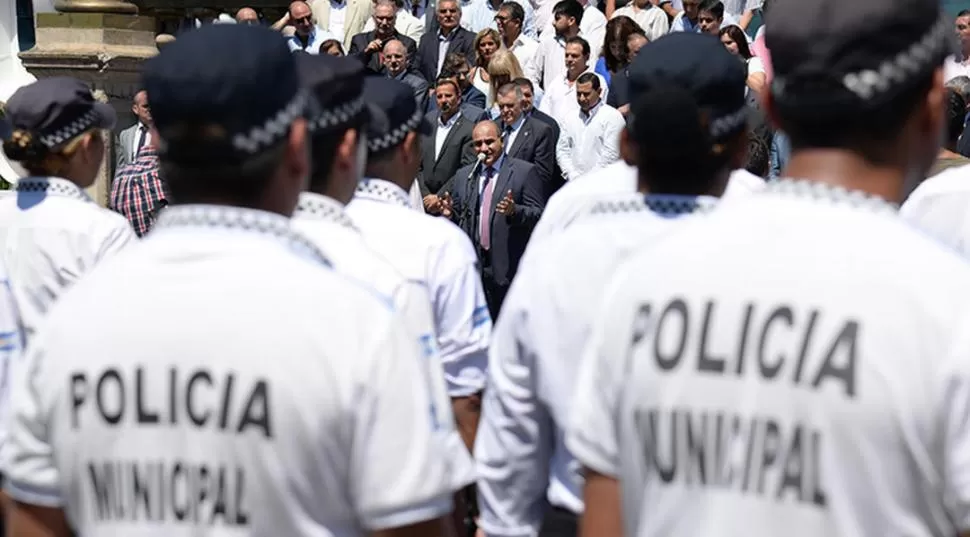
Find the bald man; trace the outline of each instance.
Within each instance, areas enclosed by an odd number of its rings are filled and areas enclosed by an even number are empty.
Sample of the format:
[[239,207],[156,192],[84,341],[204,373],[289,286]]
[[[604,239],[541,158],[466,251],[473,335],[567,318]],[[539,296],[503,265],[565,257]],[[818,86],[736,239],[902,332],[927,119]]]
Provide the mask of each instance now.
[[473,148],[481,160],[458,170],[452,181],[455,186],[454,194],[445,203],[445,213],[467,233],[477,247],[486,299],[492,317],[497,318],[502,303],[511,283],[534,227],[544,207],[543,185],[535,168],[531,163],[505,156],[499,128],[494,121],[483,121],[475,125],[472,135]]
[[259,25],[260,22],[258,13],[253,9],[249,7],[241,7],[236,14],[235,19],[238,24],[253,25]]
[[288,23],[294,27],[294,35],[288,38],[288,44],[291,51],[301,50],[311,54],[319,54],[321,45],[335,36],[317,26],[310,7],[307,3],[301,0],[296,0],[289,5],[288,12]]
[[408,70],[409,59],[407,49],[399,39],[390,39],[384,46],[381,55],[381,61],[387,77],[396,79],[405,83],[412,88],[419,110],[426,111],[429,84],[420,76]]

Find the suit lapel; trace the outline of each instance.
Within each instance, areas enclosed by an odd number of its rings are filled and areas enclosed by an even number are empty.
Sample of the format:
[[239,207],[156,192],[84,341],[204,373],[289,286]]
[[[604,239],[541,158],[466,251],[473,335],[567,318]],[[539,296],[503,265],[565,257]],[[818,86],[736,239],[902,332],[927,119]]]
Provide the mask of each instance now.
[[523,123],[522,127],[516,137],[515,141],[510,149],[507,153],[508,155],[513,157],[517,155],[523,144],[531,137],[532,133],[531,123],[526,119]]
[[454,136],[456,132],[462,125],[464,120],[464,116],[460,115],[456,120],[447,134],[443,143],[442,150],[439,154],[435,161],[435,165],[439,162],[441,158],[444,154]]

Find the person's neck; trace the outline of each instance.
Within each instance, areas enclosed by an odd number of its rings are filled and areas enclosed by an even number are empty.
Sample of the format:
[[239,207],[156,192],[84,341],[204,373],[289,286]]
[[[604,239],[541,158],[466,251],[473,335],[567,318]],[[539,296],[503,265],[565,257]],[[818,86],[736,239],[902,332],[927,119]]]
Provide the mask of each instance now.
[[303,46],[307,46],[309,43],[311,37],[311,33],[306,33],[308,34],[295,34],[299,40],[303,45]]
[[[665,192],[661,191],[651,191],[649,185],[655,181],[641,173],[638,178],[638,185],[637,189],[640,194],[668,195],[689,196],[695,197],[700,196],[706,196],[718,198],[722,197],[729,181],[731,172],[729,169],[723,169],[716,173],[709,183],[696,191],[685,191],[687,190]],[[667,184],[680,184],[680,181],[673,180],[663,181]]]
[[783,172],[783,177],[807,180],[827,185],[864,192],[895,203],[902,201],[906,179],[906,172],[899,166],[890,164],[882,165],[873,164],[854,152],[840,149],[805,149],[794,151],[787,167]]
[[562,34],[562,39],[567,39],[578,36],[580,32],[580,28],[577,26],[571,27],[566,29]]
[[403,166],[395,164],[380,164],[368,166],[366,176],[372,178],[384,180],[392,183],[406,191],[410,189],[414,177],[409,177]]
[[457,28],[457,26],[449,28],[439,27],[440,32],[443,37],[449,37],[453,31]]
[[964,62],[970,61],[970,46],[961,46],[961,56],[960,60]]
[[514,35],[507,30],[503,38],[503,43],[507,49],[511,49],[515,43],[521,33],[522,32],[516,32]]
[[956,151],[956,146],[952,145],[948,147],[941,148],[940,152],[937,158],[940,159],[959,159],[964,157]]
[[397,78],[406,72],[403,69],[399,71],[394,71],[388,70],[388,75],[392,78]]
[[571,70],[567,70],[566,76],[568,83],[573,83],[587,70],[584,65],[583,69]]
[[447,111],[439,110],[441,121],[441,123],[446,123],[452,119],[459,111],[459,105],[451,108]]
[[328,182],[328,186],[321,188],[311,188],[310,192],[322,196],[332,199],[338,203],[345,206],[352,200],[356,187],[356,182],[353,183],[353,187],[348,191],[341,191],[339,185],[347,182],[333,176]]

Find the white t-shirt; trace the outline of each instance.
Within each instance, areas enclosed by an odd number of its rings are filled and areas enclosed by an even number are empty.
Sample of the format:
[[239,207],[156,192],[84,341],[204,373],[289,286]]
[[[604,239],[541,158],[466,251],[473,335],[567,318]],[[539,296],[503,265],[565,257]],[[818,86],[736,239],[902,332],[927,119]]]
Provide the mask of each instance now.
[[31,177],[20,180],[14,190],[6,192],[0,198],[0,247],[2,251],[0,262],[6,267],[10,277],[12,290],[19,307],[28,340],[50,307],[66,289],[72,285],[95,265],[137,240],[127,220],[119,214],[100,207],[79,187],[66,179],[51,177]]
[[448,461],[435,437],[421,351],[402,319],[377,293],[337,274],[309,241],[291,231],[288,218],[260,211],[200,205],[167,207],[150,236],[99,267],[62,298],[34,339],[13,388],[10,438],[3,456],[7,492],[21,503],[62,507],[78,535],[146,536],[312,535],[350,537],[439,517],[452,511]]
[[24,344],[23,328],[5,268],[0,265],[0,453],[6,441],[7,435],[7,423],[9,408],[10,380],[15,370],[19,366]]
[[462,397],[479,392],[485,387],[488,345],[492,324],[484,297],[475,251],[466,234],[449,221],[413,210],[406,192],[393,183],[378,179],[365,179],[359,186],[353,200],[346,208],[347,214],[361,231],[367,244],[391,263],[405,278],[425,284],[431,297],[438,345],[444,367],[449,396]]
[[[676,229],[693,212],[711,209],[716,200],[712,198],[627,194],[621,199],[600,203],[565,230],[538,245],[520,266],[497,322],[490,350],[489,381],[475,448],[475,458],[479,466],[480,525],[488,535],[536,535],[542,520],[544,502],[577,513],[583,513],[582,479],[579,466],[565,447],[562,436],[569,421],[580,358],[603,293],[617,267],[626,257]],[[563,264],[561,260],[575,256],[576,251],[583,254],[572,263]]]
[[367,245],[362,234],[345,212],[343,206],[334,199],[314,193],[303,192],[292,220],[293,228],[311,240],[332,263],[336,271],[373,289],[383,296],[389,297],[406,322],[410,331],[426,353],[424,362],[427,367],[427,381],[431,390],[434,416],[444,443],[451,454],[453,484],[456,491],[474,481],[474,465],[467,448],[455,428],[450,398],[447,391],[444,372],[436,342],[434,318],[428,288],[424,282],[407,279],[386,259]]
[[788,536],[953,535],[970,529],[970,332],[970,265],[901,222],[892,205],[861,194],[805,182],[784,181],[768,185],[762,193],[720,207],[633,257],[617,271],[600,309],[581,365],[567,445],[584,466],[621,480],[625,536]]
[[970,259],[970,165],[947,169],[925,181],[911,193],[900,209],[900,214],[903,218],[948,246],[955,249]]

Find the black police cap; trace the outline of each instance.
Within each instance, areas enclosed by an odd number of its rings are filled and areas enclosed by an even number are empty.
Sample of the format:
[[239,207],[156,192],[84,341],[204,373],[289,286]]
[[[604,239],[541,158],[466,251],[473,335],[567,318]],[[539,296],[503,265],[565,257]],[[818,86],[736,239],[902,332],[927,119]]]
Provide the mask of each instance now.
[[328,55],[295,54],[298,71],[302,85],[310,94],[307,115],[309,131],[315,134],[322,134],[355,124],[367,113],[362,94],[365,75],[365,66],[354,57],[336,57]]
[[306,93],[301,89],[294,59],[282,37],[271,29],[246,25],[208,25],[183,35],[146,63],[142,81],[152,109],[153,121],[159,134],[159,152],[164,159],[188,165],[205,166],[228,164],[251,157],[275,145],[286,137],[293,122],[305,113]]
[[787,114],[807,114],[814,118],[823,113],[834,119],[846,114],[880,107],[927,78],[954,49],[951,26],[942,15],[939,0],[774,0],[766,26],[766,44],[770,51],[774,76],[771,91],[779,110]]
[[89,87],[77,79],[66,77],[52,77],[38,80],[17,90],[5,104],[5,118],[11,130],[24,130],[48,150],[56,150],[77,136],[91,129],[112,129],[116,121],[116,114],[110,105],[96,101]]
[[643,46],[637,54],[629,68],[629,82],[631,95],[636,96],[658,88],[675,86],[689,92],[697,104],[709,114],[711,134],[715,139],[734,132],[746,124],[749,114],[745,94],[747,73],[745,64],[740,58],[728,52],[717,37],[705,34],[678,32],[664,36]]
[[372,155],[400,144],[410,132],[429,135],[433,132],[432,126],[425,116],[424,111],[419,109],[411,87],[400,81],[386,77],[372,76],[366,78],[364,85],[364,98],[374,119],[368,127],[368,150]]

